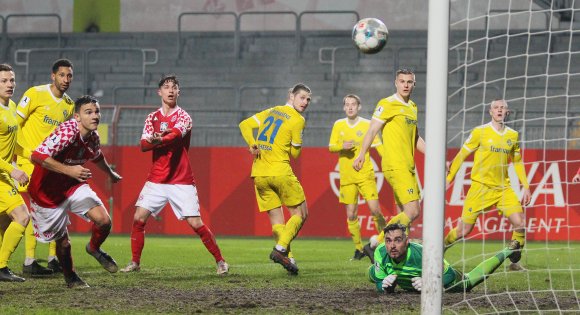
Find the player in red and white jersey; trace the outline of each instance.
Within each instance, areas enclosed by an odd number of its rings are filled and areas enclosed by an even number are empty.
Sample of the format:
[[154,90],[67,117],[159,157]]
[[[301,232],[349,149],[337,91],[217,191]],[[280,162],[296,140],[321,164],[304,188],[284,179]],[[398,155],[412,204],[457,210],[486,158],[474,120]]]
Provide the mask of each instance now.
[[111,219],[102,202],[86,182],[92,175],[90,170],[81,166],[91,160],[101,169],[107,173],[113,182],[119,181],[122,177],[113,171],[100,150],[99,136],[96,130],[100,120],[100,107],[97,100],[91,96],[83,96],[75,101],[74,118],[60,124],[40,145],[32,154],[31,160],[36,164],[33,173],[34,178],[30,183],[28,189],[31,199],[32,216],[35,235],[40,242],[56,241],[58,258],[61,264],[68,288],[76,287],[81,288],[89,286],[75,273],[67,227],[69,223],[68,212],[74,213],[87,221],[93,222],[91,238],[85,249],[91,255],[109,272],[116,272],[118,268],[115,261],[100,248],[111,231]]
[[140,260],[144,246],[145,234],[145,225],[151,215],[157,216],[169,201],[176,217],[180,220],[185,220],[200,237],[207,250],[214,256],[217,266],[217,275],[228,274],[229,268],[223,257],[212,232],[203,222],[201,218],[199,200],[188,155],[192,124],[190,115],[176,104],[179,96],[179,81],[175,75],[162,76],[159,82],[158,94],[161,98],[161,108],[149,114],[145,122],[141,140],[141,148],[143,152],[153,150],[153,164],[147,180],[138,198],[131,234],[132,260],[125,268],[121,269],[122,272],[140,271]]

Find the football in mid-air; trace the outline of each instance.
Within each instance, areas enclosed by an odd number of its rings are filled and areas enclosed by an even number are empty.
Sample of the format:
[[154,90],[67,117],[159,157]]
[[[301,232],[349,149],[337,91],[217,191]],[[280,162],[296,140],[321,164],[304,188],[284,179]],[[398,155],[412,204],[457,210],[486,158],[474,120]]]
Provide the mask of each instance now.
[[388,30],[385,24],[381,20],[374,18],[364,18],[357,22],[352,31],[352,38],[355,44],[360,51],[367,54],[375,54],[382,50],[387,43],[388,37]]

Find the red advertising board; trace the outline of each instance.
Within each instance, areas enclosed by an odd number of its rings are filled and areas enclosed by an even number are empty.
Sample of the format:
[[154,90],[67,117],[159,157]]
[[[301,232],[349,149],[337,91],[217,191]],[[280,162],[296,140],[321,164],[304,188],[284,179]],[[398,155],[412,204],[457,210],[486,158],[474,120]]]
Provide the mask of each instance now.
[[[267,215],[258,213],[252,181],[249,175],[252,161],[250,155],[245,148],[204,147],[191,149],[189,153],[195,175],[204,222],[218,235],[270,236],[271,229]],[[528,178],[531,183],[532,203],[526,210],[528,233],[528,240],[580,240],[580,184],[569,183],[580,165],[580,150],[525,150],[524,156]],[[337,170],[337,155],[331,153],[325,148],[305,148],[300,158],[292,162],[294,171],[305,189],[309,211],[309,217],[301,232],[301,236],[322,237],[349,237],[346,225],[346,213],[343,205],[339,204],[337,195],[339,182]],[[151,153],[142,153],[137,147],[104,148],[107,159],[116,166],[123,179],[120,183],[112,185],[100,171],[93,166],[95,177],[90,184],[112,212],[114,233],[130,233],[135,202],[146,179],[151,162]],[[454,184],[447,192],[445,213],[446,231],[454,224],[461,214],[463,198],[469,187],[469,172],[472,162],[466,161],[460,170]],[[492,211],[479,219],[471,236],[475,238],[502,239],[511,235],[509,221]],[[168,208],[155,220],[149,220],[147,227],[148,233],[163,234],[192,234],[186,222],[179,222]],[[396,213],[392,191],[377,168],[377,184],[380,189],[380,201],[383,212],[387,219]],[[359,207],[359,217],[363,234],[367,237],[376,233],[365,204],[361,203]],[[71,231],[89,232],[89,226],[79,218],[72,218]],[[416,160],[420,182],[423,183],[423,172],[424,156],[418,155]],[[421,238],[422,226],[422,217],[412,227],[412,236]],[[511,171],[509,176],[517,183],[515,172]],[[375,162],[380,160],[374,151],[371,156]],[[448,159],[452,158],[456,150],[449,150]],[[423,204],[423,211],[431,211],[429,205]],[[520,194],[520,188],[515,184],[516,193]]]

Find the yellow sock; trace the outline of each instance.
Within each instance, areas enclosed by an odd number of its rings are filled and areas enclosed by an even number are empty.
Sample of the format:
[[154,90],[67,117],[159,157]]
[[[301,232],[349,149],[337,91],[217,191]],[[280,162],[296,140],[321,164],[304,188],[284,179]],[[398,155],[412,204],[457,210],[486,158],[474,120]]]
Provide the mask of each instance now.
[[520,244],[520,245],[522,248],[525,244],[525,232],[521,232],[514,230],[512,234],[512,240],[517,240]]
[[48,255],[49,257],[53,256],[56,257],[56,243],[55,241],[51,241],[49,244],[49,250]]
[[386,222],[383,215],[382,214],[378,214],[378,215],[372,217],[372,219],[375,225],[376,230],[380,233],[384,228],[386,226]]
[[391,219],[387,224],[387,225],[392,224],[399,223],[407,227],[407,235],[409,232],[409,228],[411,221],[409,217],[403,212],[400,212],[399,214],[392,218]]
[[[410,225],[411,221],[409,217],[403,212],[400,212],[400,213],[392,218],[388,221],[387,225],[399,223],[405,226],[406,226],[406,234],[409,235],[410,229]],[[381,233],[378,235],[377,240],[379,244],[384,241],[384,233],[382,230]]]
[[26,228],[20,224],[16,222],[12,222],[5,231],[4,236],[0,249],[0,268],[3,268],[7,266],[10,257],[18,245],[23,236]]
[[297,215],[293,215],[286,223],[285,228],[281,234],[277,244],[287,249],[289,245],[296,236],[300,230],[302,226],[303,221],[302,217]]
[[347,219],[347,223],[348,229],[357,250],[362,251],[363,247],[362,241],[361,238],[361,234],[359,222],[358,217],[356,219],[351,221],[352,220]]
[[[276,244],[277,244],[280,238],[280,235],[283,233],[285,226],[284,224],[275,224],[272,226],[272,230],[273,234]],[[289,250],[288,253],[288,257],[290,258],[294,258],[293,254],[291,250]]]
[[26,226],[26,230],[24,235],[25,241],[25,254],[26,258],[35,258],[35,252],[37,244],[37,241],[35,235],[34,237],[34,232],[32,220],[30,220],[28,225]]
[[457,240],[457,229],[455,228],[453,228],[446,236],[444,240],[444,245],[447,246],[448,246],[456,242]]

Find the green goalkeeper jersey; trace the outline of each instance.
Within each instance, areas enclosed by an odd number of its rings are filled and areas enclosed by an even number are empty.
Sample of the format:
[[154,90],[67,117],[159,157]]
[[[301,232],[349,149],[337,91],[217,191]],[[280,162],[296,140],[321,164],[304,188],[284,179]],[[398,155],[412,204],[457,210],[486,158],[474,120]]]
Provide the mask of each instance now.
[[[383,279],[389,275],[393,274],[397,275],[396,284],[406,291],[416,291],[412,285],[411,279],[415,277],[422,277],[422,247],[419,243],[410,242],[408,247],[407,254],[404,260],[398,263],[392,260],[388,253],[384,243],[379,245],[374,252],[375,264],[369,267],[368,273],[370,282],[375,283],[377,290],[383,292],[382,283]],[[444,259],[443,285],[446,288],[453,286],[456,282],[462,280],[462,274],[453,269]]]

